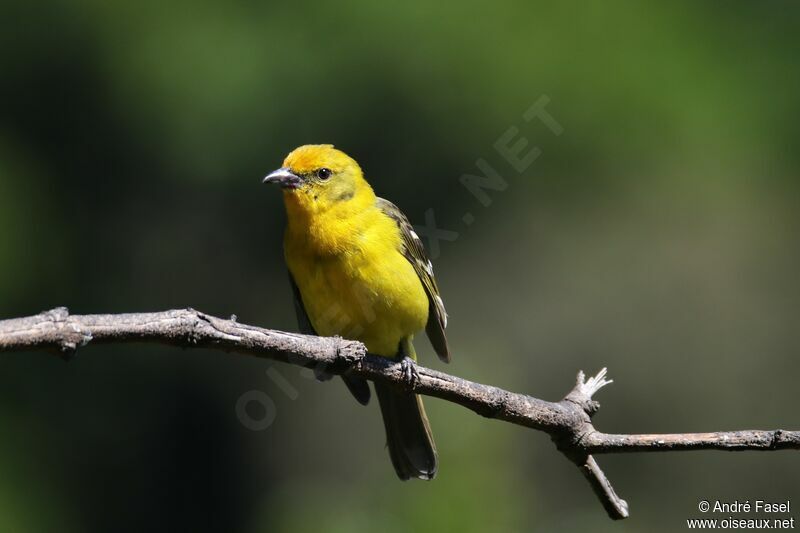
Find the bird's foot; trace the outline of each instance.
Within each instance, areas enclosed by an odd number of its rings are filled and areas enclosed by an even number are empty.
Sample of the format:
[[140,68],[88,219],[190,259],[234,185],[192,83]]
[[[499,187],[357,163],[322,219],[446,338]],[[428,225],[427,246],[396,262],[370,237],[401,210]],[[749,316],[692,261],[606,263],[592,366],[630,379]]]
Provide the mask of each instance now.
[[416,366],[416,362],[408,356],[404,356],[400,361],[400,365],[403,378],[408,389],[413,391],[420,380],[420,376]]

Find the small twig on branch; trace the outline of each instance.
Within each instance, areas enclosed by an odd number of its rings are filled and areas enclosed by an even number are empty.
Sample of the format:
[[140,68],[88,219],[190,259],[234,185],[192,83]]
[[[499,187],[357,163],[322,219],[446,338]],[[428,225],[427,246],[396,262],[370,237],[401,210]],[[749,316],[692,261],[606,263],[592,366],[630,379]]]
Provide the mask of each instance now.
[[[66,358],[72,357],[77,349],[89,343],[152,342],[188,347],[212,348],[264,357],[306,367],[323,368],[327,373],[340,374],[347,373],[405,388],[410,386],[399,361],[368,354],[363,344],[336,337],[317,337],[265,329],[215,317],[190,309],[150,313],[87,315],[70,315],[66,308],[58,308],[34,316],[0,321],[0,352],[40,349],[54,349]],[[480,415],[547,432],[561,452],[580,468],[612,519],[628,517],[628,504],[618,496],[595,460],[593,454],[633,452],[656,452],[678,450],[767,450],[800,449],[800,431],[768,430],[751,430],[713,433],[617,435],[598,432],[591,423],[591,417],[600,407],[592,396],[609,382],[604,368],[597,376],[587,379],[581,371],[574,387],[560,402],[551,402],[470,381],[417,365],[413,389],[415,393],[440,398],[467,407]]]

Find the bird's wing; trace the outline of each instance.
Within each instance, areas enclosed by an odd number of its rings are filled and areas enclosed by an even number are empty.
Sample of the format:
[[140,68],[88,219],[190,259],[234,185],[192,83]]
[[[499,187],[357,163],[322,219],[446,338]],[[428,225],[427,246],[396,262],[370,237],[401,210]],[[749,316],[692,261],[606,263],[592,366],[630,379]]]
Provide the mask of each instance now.
[[[301,333],[309,335],[317,335],[304,306],[300,291],[290,271],[288,275],[294,298],[294,302],[298,325]],[[342,374],[342,378],[350,391],[357,401],[363,405],[367,405],[370,399],[371,394],[369,386],[363,378],[356,377]],[[329,380],[332,376],[326,373],[324,369],[315,368],[314,371],[317,378],[321,381]]]
[[377,206],[388,216],[396,221],[400,229],[402,237],[402,253],[413,266],[416,273],[423,285],[427,294],[429,302],[429,315],[426,327],[426,332],[437,354],[442,361],[450,362],[450,353],[444,330],[447,324],[447,315],[433,271],[432,263],[427,256],[422,243],[419,237],[406,217],[397,206],[382,198],[377,198]]
[[299,329],[301,333],[308,335],[317,335],[305,309],[299,289],[290,271],[288,273],[289,280],[292,290],[295,310]]

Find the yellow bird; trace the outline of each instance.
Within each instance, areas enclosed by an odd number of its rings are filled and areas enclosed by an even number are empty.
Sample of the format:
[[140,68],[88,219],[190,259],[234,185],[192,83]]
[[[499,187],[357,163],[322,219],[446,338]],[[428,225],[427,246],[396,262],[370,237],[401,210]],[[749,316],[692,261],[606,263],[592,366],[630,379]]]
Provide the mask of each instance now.
[[[371,354],[400,359],[417,359],[412,343],[413,335],[424,328],[436,352],[442,360],[449,363],[450,355],[444,331],[447,317],[430,262],[419,238],[402,212],[390,202],[376,196],[355,160],[331,145],[305,145],[294,150],[285,159],[282,167],[264,178],[264,183],[276,183],[282,187],[288,222],[284,238],[284,253],[290,276],[300,328],[305,333],[327,336],[338,335],[363,342]],[[384,384],[374,383],[383,417],[390,456],[398,476],[404,480],[412,478],[433,479],[439,460],[420,396],[399,391]],[[366,404],[371,397],[366,380],[351,376],[342,377],[359,403]]]

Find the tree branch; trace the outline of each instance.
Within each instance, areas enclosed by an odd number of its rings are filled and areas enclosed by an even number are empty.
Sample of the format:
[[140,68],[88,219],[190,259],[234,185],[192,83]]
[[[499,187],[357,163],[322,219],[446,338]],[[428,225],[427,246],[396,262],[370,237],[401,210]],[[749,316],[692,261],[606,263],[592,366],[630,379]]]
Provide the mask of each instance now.
[[89,315],[70,315],[66,308],[58,308],[33,316],[0,321],[0,352],[40,349],[55,350],[68,360],[77,349],[89,343],[152,342],[188,347],[211,348],[263,357],[337,374],[347,373],[391,384],[419,394],[436,397],[467,407],[480,415],[547,432],[561,452],[580,468],[612,519],[622,519],[629,515],[627,503],[618,496],[595,460],[593,454],[633,452],[658,452],[676,450],[767,450],[800,449],[800,431],[752,430],[714,433],[617,435],[597,432],[590,421],[600,406],[592,397],[600,388],[612,382],[605,379],[606,369],[588,379],[579,371],[574,388],[560,402],[551,402],[477,383],[417,365],[410,381],[398,361],[368,354],[363,344],[336,337],[317,337],[265,329],[211,316],[191,309],[174,310],[152,313]]

